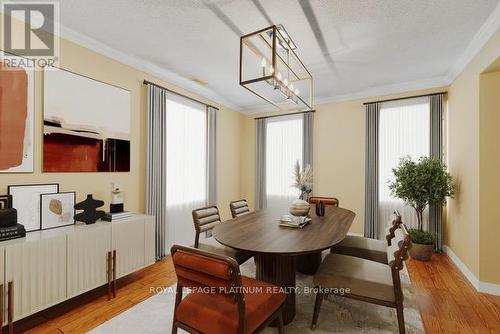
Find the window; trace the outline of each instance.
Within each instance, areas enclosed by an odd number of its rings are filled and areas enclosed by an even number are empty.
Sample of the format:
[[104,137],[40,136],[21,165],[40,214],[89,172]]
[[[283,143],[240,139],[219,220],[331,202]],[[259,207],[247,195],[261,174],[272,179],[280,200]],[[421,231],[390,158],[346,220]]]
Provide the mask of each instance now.
[[168,228],[167,235],[169,248],[173,243],[190,244],[194,243],[194,232],[191,215],[191,211],[195,208],[201,207],[207,204],[207,115],[206,106],[174,94],[169,94],[166,107],[166,149],[167,153],[166,162],[166,190],[167,222]]
[[[387,227],[392,219],[392,214],[395,209],[398,209],[404,217],[404,222],[410,226],[416,226],[416,217],[413,208],[403,205],[402,201],[390,195],[390,191],[387,183],[394,178],[392,169],[397,166],[401,158],[408,155],[414,160],[418,159],[422,156],[429,156],[430,144],[430,112],[429,97],[422,97],[388,102],[383,103],[380,109],[379,132],[379,205],[380,223],[382,227]],[[380,228],[380,233],[384,234],[384,228]],[[424,221],[428,221],[425,216]],[[423,215],[427,215],[426,211]]]
[[266,189],[267,203],[268,207],[281,206],[288,206],[293,199],[297,199],[299,195],[299,191],[291,186],[293,182],[292,171],[297,159],[302,166],[303,148],[303,115],[299,115],[271,118],[268,119],[266,131]]

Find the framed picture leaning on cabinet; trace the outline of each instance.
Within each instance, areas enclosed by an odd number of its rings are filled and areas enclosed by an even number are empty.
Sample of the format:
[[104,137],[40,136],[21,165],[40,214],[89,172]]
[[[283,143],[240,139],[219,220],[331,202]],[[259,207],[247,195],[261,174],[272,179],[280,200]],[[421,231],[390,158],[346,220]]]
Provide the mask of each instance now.
[[12,207],[17,210],[18,219],[18,223],[24,225],[27,232],[38,230],[40,230],[41,225],[40,218],[40,195],[50,193],[59,193],[59,184],[42,184],[20,185],[8,185],[8,194],[12,196]]
[[71,225],[75,223],[74,219],[75,211],[74,207],[75,205],[76,192],[63,192],[59,193],[40,194],[40,214],[41,230]]

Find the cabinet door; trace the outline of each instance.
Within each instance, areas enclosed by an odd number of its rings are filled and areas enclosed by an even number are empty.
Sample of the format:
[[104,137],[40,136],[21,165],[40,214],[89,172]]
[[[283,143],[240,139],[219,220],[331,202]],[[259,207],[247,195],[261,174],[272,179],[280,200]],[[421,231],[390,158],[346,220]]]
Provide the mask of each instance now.
[[66,299],[66,263],[67,259],[66,254],[66,235],[61,235],[55,237],[19,243],[5,247],[5,272],[6,282],[13,282],[13,311],[14,321],[25,317],[53,305]]
[[95,225],[86,227],[72,233],[68,234],[68,281],[67,288],[68,298],[75,296],[107,283],[107,254],[111,249],[111,225],[107,223],[101,226]]
[[155,263],[155,221],[153,216],[146,216],[145,219],[145,266]]
[[134,217],[133,219],[112,223],[112,250],[116,250],[116,277],[119,278],[135,271],[145,266],[145,238],[144,217]]

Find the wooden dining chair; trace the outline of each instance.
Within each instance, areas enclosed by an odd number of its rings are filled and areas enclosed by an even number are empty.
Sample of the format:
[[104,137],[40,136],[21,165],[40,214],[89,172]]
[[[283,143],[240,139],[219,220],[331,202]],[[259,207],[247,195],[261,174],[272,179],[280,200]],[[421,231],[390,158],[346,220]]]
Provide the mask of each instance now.
[[245,198],[240,200],[230,202],[230,208],[232,216],[232,218],[234,218],[250,213],[250,210],[247,202]]
[[394,231],[395,236],[391,241],[391,245],[386,247],[388,265],[356,257],[338,254],[328,254],[320,266],[317,273],[314,277],[314,282],[317,292],[311,328],[315,330],[317,323],[322,301],[329,292],[339,288],[350,289],[348,293],[336,295],[379,305],[395,308],[396,310],[399,328],[399,333],[405,333],[403,309],[403,296],[399,272],[403,267],[403,262],[408,256],[408,251],[411,246],[411,239],[405,226],[401,223],[401,227]]
[[402,223],[401,216],[397,210],[394,213],[394,218],[390,227],[391,228],[386,229],[386,240],[380,240],[354,235],[347,235],[342,241],[331,248],[331,253],[353,256],[385,264],[388,264],[387,250],[387,246],[391,245],[391,240],[394,236],[395,231]]
[[339,206],[339,201],[337,198],[331,197],[315,196],[311,196],[309,199],[309,203],[312,204],[317,204],[321,201],[326,206],[330,205],[333,206]]
[[[233,258],[210,253],[202,250],[184,246],[174,245],[171,250],[171,254],[177,277],[177,285],[172,330],[172,334],[176,334],[179,328],[194,333],[216,334],[214,333],[237,334],[258,333],[268,326],[271,322],[276,321],[279,333],[284,334],[284,328],[282,314],[285,297],[283,292],[276,291],[277,287],[269,283],[257,280],[249,277],[241,276],[238,264]],[[189,288],[192,292],[183,298],[183,288]]]
[[209,206],[193,210],[192,213],[193,221],[195,229],[195,238],[194,247],[213,253],[234,258],[240,265],[253,256],[251,253],[239,251],[221,244],[211,236],[212,235],[201,239],[202,233],[210,233],[214,227],[221,223],[220,215],[217,206]]

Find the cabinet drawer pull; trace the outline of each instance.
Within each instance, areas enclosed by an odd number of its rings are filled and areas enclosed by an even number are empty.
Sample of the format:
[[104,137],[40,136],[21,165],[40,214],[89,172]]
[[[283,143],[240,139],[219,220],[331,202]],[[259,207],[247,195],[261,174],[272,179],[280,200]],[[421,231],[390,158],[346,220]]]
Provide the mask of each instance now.
[[111,251],[108,251],[107,254],[107,269],[106,274],[107,272],[108,293],[108,300],[112,299],[111,298],[111,294],[112,274],[112,258]]
[[116,250],[113,250],[112,261],[113,268],[112,272],[113,288],[113,298],[117,297],[116,296],[117,285],[116,280],[116,254],[117,254]]
[[8,333],[10,334],[14,334],[13,327],[13,282],[11,281],[9,282],[8,283]]

